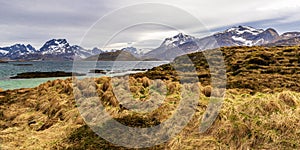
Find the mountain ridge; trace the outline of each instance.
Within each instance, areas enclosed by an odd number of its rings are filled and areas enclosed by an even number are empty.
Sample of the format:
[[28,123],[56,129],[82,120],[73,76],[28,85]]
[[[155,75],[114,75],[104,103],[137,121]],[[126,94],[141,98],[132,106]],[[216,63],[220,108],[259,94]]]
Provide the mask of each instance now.
[[[160,60],[171,60],[180,55],[216,48],[235,46],[285,46],[300,45],[300,32],[286,32],[280,35],[278,33],[275,29],[271,28],[263,29],[257,29],[250,26],[243,26],[235,26],[208,36],[199,38],[189,35],[183,33],[179,33],[172,37],[165,38],[159,47],[152,49],[141,49],[134,47],[126,47],[119,50],[130,52],[135,57],[143,59],[150,59],[154,58]],[[0,48],[0,59],[5,60],[65,60],[84,59],[96,55],[108,52],[95,47],[91,50],[75,45],[70,45],[66,39],[51,39],[44,44],[40,49],[36,49],[28,43],[28,45],[20,44],[15,44],[11,46]]]
[[97,48],[90,50],[85,49],[77,45],[70,45],[66,39],[52,39],[50,40],[45,42],[45,43],[40,49],[36,49],[32,46],[29,44],[25,46],[24,44],[15,44],[11,46],[3,47],[2,49],[0,46],[0,58],[10,60],[66,60],[83,59],[93,55],[96,55],[102,53],[103,51]]

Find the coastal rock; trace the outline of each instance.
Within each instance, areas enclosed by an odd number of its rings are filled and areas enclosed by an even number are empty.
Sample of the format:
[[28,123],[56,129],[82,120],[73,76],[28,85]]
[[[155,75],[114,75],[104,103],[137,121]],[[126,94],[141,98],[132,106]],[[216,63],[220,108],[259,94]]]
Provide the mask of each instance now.
[[148,69],[133,69],[130,71],[148,71]]
[[57,77],[61,77],[78,76],[83,76],[87,74],[78,73],[66,72],[61,71],[57,71],[55,72],[28,72],[17,74],[17,76],[11,77],[9,78],[14,79],[23,79],[36,78],[40,78]]
[[129,52],[120,50],[118,50],[114,52],[110,52],[102,53],[98,55],[94,55],[89,57],[83,60],[88,61],[139,61],[141,60],[137,58]]
[[105,70],[97,69],[93,69],[89,71],[89,73],[93,73],[106,74],[106,71]]
[[7,63],[9,62],[5,61],[0,60],[0,63]]

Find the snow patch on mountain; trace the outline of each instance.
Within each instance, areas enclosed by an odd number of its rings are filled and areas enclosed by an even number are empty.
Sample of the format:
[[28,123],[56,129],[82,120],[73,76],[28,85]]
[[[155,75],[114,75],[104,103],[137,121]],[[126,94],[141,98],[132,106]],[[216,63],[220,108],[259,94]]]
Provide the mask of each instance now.
[[285,39],[292,38],[300,37],[300,32],[287,32],[283,34],[282,33],[281,38],[283,38]]
[[188,42],[194,41],[196,38],[192,36],[181,33],[178,33],[180,34],[174,36],[170,38],[166,38],[162,44],[161,43],[161,47],[170,47],[170,48],[174,47],[178,47],[178,46]]
[[252,27],[248,26],[239,26],[237,27],[233,27],[225,31],[226,32],[230,32],[235,33],[239,35],[241,35],[245,33],[249,33],[253,35],[257,35],[265,31],[262,29],[256,29]]
[[3,56],[8,54],[9,52],[10,51],[2,50],[0,48],[0,54],[3,55]]
[[245,39],[242,37],[240,37],[232,36],[233,41],[234,40],[242,43],[242,45],[247,46],[252,46],[253,45],[253,41]]

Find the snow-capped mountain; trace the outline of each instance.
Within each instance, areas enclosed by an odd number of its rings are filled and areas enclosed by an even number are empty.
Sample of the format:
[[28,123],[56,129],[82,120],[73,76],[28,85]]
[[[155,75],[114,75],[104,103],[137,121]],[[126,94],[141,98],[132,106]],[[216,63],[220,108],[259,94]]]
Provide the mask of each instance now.
[[288,32],[284,33],[278,37],[278,38],[267,44],[264,44],[264,46],[291,46],[300,45],[300,32]]
[[266,30],[260,29],[256,29],[252,27],[248,26],[236,26],[238,27],[233,27],[224,31],[225,32],[220,32],[213,35],[213,36],[216,40],[217,41],[219,46],[250,46],[266,44],[278,38],[279,36],[277,32],[273,29],[270,28]]
[[100,49],[95,48],[92,50],[87,50],[77,45],[72,45],[72,46],[68,43],[66,39],[53,39],[49,41],[48,41],[41,47],[39,51],[42,55],[46,56],[50,56],[49,55],[58,57],[58,56],[62,57],[66,59],[81,59],[86,58],[90,56],[98,54],[102,52]]
[[177,47],[185,43],[191,42],[195,41],[196,38],[192,36],[181,33],[178,34],[172,37],[168,38],[166,38],[163,42],[160,47],[165,47],[172,48]]
[[68,43],[66,39],[53,39],[49,41],[48,41],[41,47],[39,51],[43,54],[53,54],[55,55],[65,53],[72,53],[72,48],[69,43]]
[[0,48],[0,58],[3,58],[13,60],[65,60],[82,59],[86,58],[90,56],[99,54],[103,52],[103,51],[97,48],[95,48],[92,50],[87,50],[77,45],[70,45],[67,41],[66,39],[54,39],[47,41],[41,48],[37,50],[32,46],[30,45],[18,44],[12,45],[14,46]]
[[288,39],[293,38],[300,37],[300,32],[285,32],[287,33],[283,33],[280,37],[280,39]]
[[233,27],[221,32],[216,33],[210,36],[205,37],[201,38],[197,38],[187,35],[181,33],[173,37],[167,38],[162,42],[161,46],[146,54],[145,56],[149,58],[157,58],[163,60],[171,60],[177,56],[187,53],[209,49],[216,48],[224,46],[249,46],[262,45],[270,43],[274,41],[279,38],[278,34],[275,29],[270,28],[266,30],[262,29],[256,29],[252,27],[248,26],[236,26],[238,27]]
[[188,53],[192,51],[196,51],[199,48],[196,42],[197,42],[197,38],[196,38],[192,36],[181,33],[169,38],[166,38],[159,47],[145,54],[144,58],[154,58],[162,60],[170,60],[180,55],[182,55]]
[[36,49],[29,44],[28,45],[20,44],[16,44],[11,46],[0,48],[0,57],[10,58],[14,58],[13,59],[21,57],[28,54],[32,54],[36,52]]
[[145,49],[147,48],[140,49],[133,47],[127,47],[120,50],[129,52],[136,57],[141,57],[145,54],[151,51],[153,49]]
[[[270,28],[265,30],[263,29],[258,29],[248,26],[236,26],[226,30],[201,38],[196,38],[192,36],[181,33],[169,38],[164,39],[159,47],[154,49],[140,49],[133,47],[127,47],[120,50],[132,53],[135,57],[139,57],[145,59],[149,59],[153,58],[163,60],[171,60],[180,55],[193,52],[226,46],[255,46],[260,45],[267,46],[290,45],[300,45],[300,32],[287,32],[279,35],[276,30]],[[36,49],[30,45],[16,44],[12,46],[0,48],[0,59],[17,60],[65,60],[82,59],[102,53],[118,51],[116,50],[109,50],[103,51],[97,48],[90,50],[85,49],[77,45],[70,45],[66,39],[53,39],[46,42],[40,49]]]
[[252,27],[248,26],[239,26],[237,27],[233,27],[229,29],[228,29],[224,32],[229,32],[234,33],[239,35],[243,35],[243,34],[247,33],[251,35],[257,35],[265,31],[262,29],[256,29]]

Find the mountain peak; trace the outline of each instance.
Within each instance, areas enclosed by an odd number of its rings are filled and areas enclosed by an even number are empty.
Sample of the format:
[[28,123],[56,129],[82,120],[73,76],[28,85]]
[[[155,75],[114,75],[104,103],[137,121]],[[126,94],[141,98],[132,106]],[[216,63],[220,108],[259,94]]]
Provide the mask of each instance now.
[[66,39],[54,39],[47,41],[40,49],[41,52],[50,51],[59,51],[63,49],[68,49],[70,46]]
[[300,37],[300,32],[287,32],[283,34],[280,36],[284,38],[289,38]]
[[244,33],[255,35],[257,35],[265,31],[262,29],[257,29],[250,26],[245,26],[239,25],[241,26],[236,26],[228,29],[224,32],[227,33],[225,32],[229,33],[233,33],[239,35],[246,34]]
[[161,46],[166,47],[178,47],[178,46],[187,42],[189,42],[194,40],[196,39],[192,36],[181,33],[178,34],[172,37],[168,38],[166,38],[162,44],[161,45]]
[[268,31],[277,32],[274,28],[269,28],[265,31]]
[[188,35],[181,33],[179,33],[172,38],[183,38],[188,36]]
[[44,44],[48,44],[46,43],[56,45],[60,44],[64,44],[68,43],[66,39],[52,39],[48,41]]
[[25,46],[24,44],[14,44],[14,45],[7,47],[0,48],[0,55],[1,57],[18,58],[20,56],[26,55],[27,54],[31,54],[36,52],[36,49],[32,46],[29,44]]
[[26,45],[26,46],[23,44],[15,44],[13,45],[8,47],[4,47],[0,49],[6,50],[11,52],[15,51],[19,51],[23,53],[26,52],[32,52],[36,51],[34,47],[29,44]]

